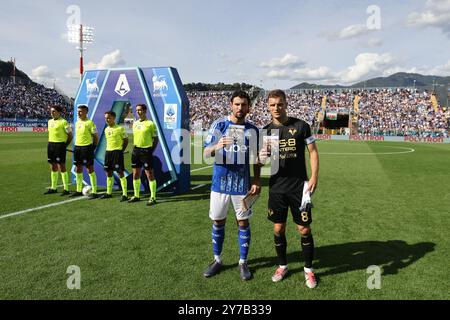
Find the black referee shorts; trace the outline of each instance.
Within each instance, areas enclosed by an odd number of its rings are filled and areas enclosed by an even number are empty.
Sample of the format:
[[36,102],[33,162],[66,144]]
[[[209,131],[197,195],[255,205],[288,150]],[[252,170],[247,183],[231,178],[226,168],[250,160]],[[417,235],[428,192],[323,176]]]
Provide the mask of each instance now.
[[274,223],[286,223],[287,220],[288,210],[290,207],[293,220],[297,225],[308,226],[312,223],[312,217],[311,208],[312,207],[308,206],[306,211],[302,212],[300,210],[302,199],[302,194],[303,188],[296,192],[290,194],[282,193],[273,193],[269,192],[268,209],[268,219]]
[[74,151],[74,161],[75,165],[79,166],[80,165],[85,166],[89,166],[94,164],[94,147],[91,143],[91,145],[85,146],[75,146]]
[[124,158],[123,151],[121,150],[115,150],[111,151],[106,151],[105,157],[104,170],[107,171],[113,171],[122,172],[125,170],[124,163]]
[[145,170],[149,170],[153,168],[153,149],[152,147],[148,148],[144,148],[134,147],[132,152],[132,156],[131,160],[132,164],[132,168],[139,168],[144,167]]
[[66,143],[64,142],[50,142],[49,141],[47,150],[48,162],[52,164],[54,163],[61,164],[65,164],[66,160]]

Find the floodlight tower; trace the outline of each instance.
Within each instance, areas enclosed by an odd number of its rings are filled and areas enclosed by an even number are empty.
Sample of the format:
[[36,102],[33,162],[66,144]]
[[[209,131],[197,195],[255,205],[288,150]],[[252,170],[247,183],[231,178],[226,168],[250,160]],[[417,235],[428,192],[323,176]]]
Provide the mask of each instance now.
[[74,43],[78,44],[77,48],[80,52],[80,83],[81,81],[84,70],[83,63],[83,51],[86,50],[85,44],[90,44],[94,42],[94,34],[93,32],[94,28],[81,25],[72,25],[68,27],[68,40],[70,43]]

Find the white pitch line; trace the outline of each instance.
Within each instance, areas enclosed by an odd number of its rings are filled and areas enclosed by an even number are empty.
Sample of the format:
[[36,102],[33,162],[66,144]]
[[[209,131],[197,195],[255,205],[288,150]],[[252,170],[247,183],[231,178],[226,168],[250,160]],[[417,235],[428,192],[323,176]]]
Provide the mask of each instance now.
[[409,151],[391,152],[381,152],[361,153],[333,153],[321,152],[318,154],[327,155],[387,155],[404,154],[411,153],[415,152],[415,149],[411,148],[402,147],[390,146],[386,146],[384,147],[389,147],[396,148],[405,149]]
[[[24,210],[3,215],[0,216],[0,219],[2,219],[27,213],[30,212],[37,211],[43,209],[60,205],[76,201],[84,199],[86,199],[86,197],[80,197],[78,198],[72,199],[64,201],[54,203],[34,208]],[[193,172],[198,171],[212,167],[212,164],[211,166],[207,166],[199,168],[190,171]],[[194,190],[202,187],[206,185],[207,184],[205,184],[194,187],[192,190]]]
[[191,190],[195,190],[205,186],[208,184],[202,184],[200,185],[199,185],[195,187],[191,188]]
[[21,211],[16,212],[0,216],[0,219],[2,219],[10,217],[19,215],[30,212],[39,210],[64,204],[80,200],[87,198],[85,197],[80,197],[78,198],[72,199],[64,201],[54,203],[47,205],[42,206]]
[[201,170],[213,167],[213,165],[209,165],[211,166],[207,166],[191,170],[191,172],[201,171]]

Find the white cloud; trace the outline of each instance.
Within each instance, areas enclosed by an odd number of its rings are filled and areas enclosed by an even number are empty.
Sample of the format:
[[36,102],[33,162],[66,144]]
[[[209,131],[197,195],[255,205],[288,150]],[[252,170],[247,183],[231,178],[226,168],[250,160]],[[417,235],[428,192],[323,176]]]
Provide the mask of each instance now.
[[448,0],[427,0],[425,5],[433,10],[442,11],[450,11],[450,1]]
[[411,73],[416,73],[425,74],[427,73],[417,67],[407,68],[406,68],[398,66],[393,66],[395,67],[389,68],[384,70],[382,75],[385,76],[389,76],[396,73],[400,72]]
[[314,80],[324,82],[336,81],[340,83],[351,83],[356,82],[371,76],[379,76],[389,69],[393,70],[395,66],[396,60],[390,53],[379,54],[375,53],[361,53],[355,57],[355,64],[339,72],[333,72],[328,66],[322,66],[315,68],[296,68],[290,67],[273,68],[268,72],[266,73],[266,77],[272,79],[296,81],[305,81]]
[[346,39],[356,37],[367,33],[371,31],[364,25],[351,25],[341,30],[338,34],[338,38],[341,39]]
[[360,53],[355,59],[355,64],[349,67],[345,70],[339,73],[339,77],[343,83],[351,83],[356,82],[370,76],[374,76],[378,75],[387,69],[393,67],[396,61],[393,56],[389,53],[382,54],[372,53]]
[[[103,56],[100,62],[98,63],[91,62],[87,63],[84,67],[85,70],[102,69],[114,68],[126,65],[126,62],[123,58],[121,53],[119,49],[116,50]],[[80,75],[78,67],[73,69],[69,70],[65,77],[69,78],[78,79]]]
[[287,70],[270,70],[266,75],[267,78],[277,79],[286,80],[290,80],[290,72]]
[[300,81],[321,80],[331,80],[335,79],[335,77],[329,68],[324,66],[322,66],[314,69],[312,68],[303,68],[290,70],[288,69],[274,70],[270,70],[266,75],[267,78],[282,80]]
[[123,66],[127,63],[126,62],[123,58],[119,49],[116,49],[116,50],[102,57],[101,61],[96,66],[97,69],[102,69],[113,68]]
[[408,17],[406,22],[407,26],[414,27],[436,27],[440,29],[450,38],[450,0],[427,0],[426,5],[427,10],[421,13],[415,12],[411,13]]
[[362,53],[355,56],[354,64],[340,71],[334,71],[326,66],[322,66],[315,68],[311,68],[307,67],[303,68],[273,68],[264,74],[267,79],[304,82],[302,81],[316,81],[317,83],[328,84],[335,83],[346,85],[354,83],[375,77],[388,76],[399,72],[416,73],[427,75],[450,76],[450,60],[443,64],[432,68],[427,66],[417,67],[406,67],[399,64],[399,60],[394,57],[391,53],[385,53],[381,54],[375,53]]
[[351,25],[346,27],[342,29],[338,32],[325,34],[325,38],[326,37],[330,40],[343,40],[358,37],[369,33],[374,30],[372,30],[368,29],[366,25],[361,24],[357,24],[355,25]]
[[371,38],[366,41],[366,42],[362,44],[364,47],[371,48],[378,47],[382,46],[383,42],[380,38]]
[[450,60],[448,60],[445,64],[436,66],[436,67],[430,70],[429,74],[433,75],[442,76],[450,76]]
[[80,72],[78,68],[75,68],[70,70],[65,74],[66,78],[75,79],[79,79],[80,77]]
[[37,67],[31,71],[32,78],[39,80],[44,79],[49,79],[54,77],[54,74],[46,65],[42,65]]
[[275,58],[268,62],[262,62],[259,67],[270,68],[279,68],[281,67],[294,68],[303,66],[305,63],[298,57],[292,54],[288,53],[281,58]]

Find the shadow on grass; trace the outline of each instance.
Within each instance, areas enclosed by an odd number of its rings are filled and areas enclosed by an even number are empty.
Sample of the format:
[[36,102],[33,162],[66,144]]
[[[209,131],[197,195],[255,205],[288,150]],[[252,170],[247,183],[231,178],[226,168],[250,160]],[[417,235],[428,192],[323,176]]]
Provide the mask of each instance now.
[[[388,241],[371,241],[355,242],[318,247],[315,248],[315,259],[313,265],[316,271],[317,276],[321,277],[359,270],[367,270],[368,266],[375,265],[381,267],[383,275],[390,275],[397,274],[399,270],[407,267],[434,250],[435,244],[430,242],[424,242],[413,244],[409,244],[402,240],[390,240]],[[277,260],[275,254],[275,249],[271,248],[275,256],[255,258],[248,261],[251,271],[255,273],[260,269],[271,268],[275,271],[277,264]],[[304,261],[303,260],[299,251],[288,254],[288,262]],[[303,267],[288,270],[288,276],[299,272],[303,272]],[[225,265],[222,269],[237,268],[237,264]]]
[[[197,189],[188,191],[190,192],[177,195],[171,192],[157,192],[157,200],[160,202],[180,202],[200,200],[209,200],[211,184],[207,183],[208,184],[198,184],[191,186]],[[149,196],[149,194],[144,193],[144,197]]]

